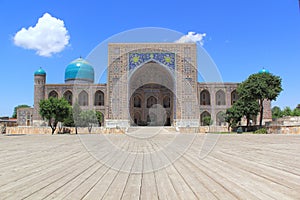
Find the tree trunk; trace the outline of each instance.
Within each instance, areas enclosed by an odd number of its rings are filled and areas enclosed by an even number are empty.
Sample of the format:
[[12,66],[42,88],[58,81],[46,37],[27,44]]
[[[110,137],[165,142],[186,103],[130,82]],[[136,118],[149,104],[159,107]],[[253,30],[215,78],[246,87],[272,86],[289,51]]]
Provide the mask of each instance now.
[[260,127],[262,127],[263,115],[264,108],[263,107],[263,100],[260,100],[260,125],[259,123]]
[[78,134],[77,126],[75,126],[75,133]]
[[246,126],[248,127],[249,126],[250,118],[251,117],[247,117],[247,122]]
[[92,126],[92,125],[88,127],[89,134],[90,132],[91,134]]

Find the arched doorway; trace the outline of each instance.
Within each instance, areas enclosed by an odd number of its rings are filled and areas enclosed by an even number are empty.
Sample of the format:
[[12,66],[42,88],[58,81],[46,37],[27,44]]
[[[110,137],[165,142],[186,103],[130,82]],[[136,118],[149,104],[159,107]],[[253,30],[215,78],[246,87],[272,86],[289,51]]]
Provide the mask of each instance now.
[[173,76],[172,71],[163,65],[153,61],[151,61],[131,71],[129,78],[129,98],[130,96],[129,107],[130,119],[131,125],[148,126],[171,126],[173,122],[174,116],[174,86],[175,82]]

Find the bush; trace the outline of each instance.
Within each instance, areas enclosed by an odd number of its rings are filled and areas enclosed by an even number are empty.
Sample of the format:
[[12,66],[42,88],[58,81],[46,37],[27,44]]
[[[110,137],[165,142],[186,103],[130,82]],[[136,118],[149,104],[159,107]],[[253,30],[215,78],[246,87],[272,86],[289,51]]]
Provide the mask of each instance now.
[[236,132],[239,134],[243,133],[243,131],[242,127],[238,127]]
[[267,134],[267,129],[266,128],[262,128],[257,130],[253,133],[258,134]]

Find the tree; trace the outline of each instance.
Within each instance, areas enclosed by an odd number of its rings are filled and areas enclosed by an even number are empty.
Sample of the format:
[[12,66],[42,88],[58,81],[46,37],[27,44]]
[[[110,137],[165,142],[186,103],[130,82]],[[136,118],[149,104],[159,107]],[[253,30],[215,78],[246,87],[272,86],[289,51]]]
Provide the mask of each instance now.
[[91,134],[92,127],[94,124],[98,124],[99,123],[96,115],[96,112],[92,110],[85,110],[87,111],[83,111],[80,113],[81,123],[83,127],[88,127],[89,134],[90,132]]
[[284,108],[282,112],[282,116],[293,116],[293,112],[290,107],[289,108],[288,106]]
[[280,108],[281,107],[275,106],[272,108],[272,118],[275,119],[279,118],[283,116],[283,114]]
[[15,107],[13,113],[12,118],[17,118],[17,109],[20,108],[28,108],[31,106],[23,104],[21,105],[19,105]]
[[98,120],[99,125],[102,126],[103,116],[103,115],[100,111],[96,111],[96,116]]
[[240,99],[236,101],[233,106],[241,115],[246,117],[247,121],[247,126],[249,126],[249,123],[252,118],[253,120],[253,117],[256,117],[259,111],[259,105],[257,100],[250,100],[248,101]]
[[73,117],[73,111],[72,107],[70,107],[70,111],[68,117],[65,118],[63,122],[63,125],[69,127],[74,127],[75,125]]
[[232,107],[226,110],[225,120],[228,124],[228,132],[230,128],[231,127],[236,127],[236,126],[241,119],[243,115],[242,114],[237,108],[237,107],[233,105]]
[[70,112],[70,106],[68,102],[63,98],[59,98],[61,99],[51,97],[50,98],[45,100],[41,100],[39,104],[40,106],[40,110],[39,112],[42,117],[47,120],[48,120],[48,125],[51,127],[52,131],[52,135],[55,132],[58,122],[63,122],[65,118],[66,118],[69,116]]
[[281,83],[281,78],[278,76],[272,75],[274,74],[263,72],[265,73],[259,73],[250,75],[249,77],[238,86],[237,90],[239,98],[245,101],[252,101],[257,100],[259,103],[260,118],[259,122],[260,126],[262,126],[263,114],[264,109],[263,104],[265,100],[271,100],[269,101],[276,100],[276,99],[282,90]]
[[300,108],[298,108],[298,105],[293,111],[293,113],[292,111],[293,116],[300,116]]
[[81,118],[80,115],[82,111],[78,103],[76,102],[75,102],[72,110],[72,114],[75,128],[75,133],[78,134],[78,126],[79,128],[82,124]]
[[210,116],[205,116],[203,119],[203,125],[206,126],[210,126],[213,122]]

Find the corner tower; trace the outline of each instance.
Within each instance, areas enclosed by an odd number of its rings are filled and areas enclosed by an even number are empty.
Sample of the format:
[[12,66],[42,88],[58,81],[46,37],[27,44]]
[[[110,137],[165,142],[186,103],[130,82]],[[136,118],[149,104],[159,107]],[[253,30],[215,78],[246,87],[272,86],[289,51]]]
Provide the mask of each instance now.
[[41,68],[34,73],[34,103],[33,120],[33,124],[34,126],[38,126],[42,124],[43,122],[43,120],[39,113],[39,102],[45,98],[45,90],[46,76],[46,72]]

